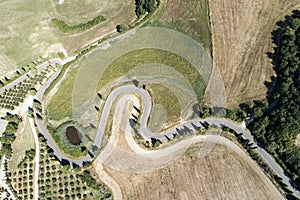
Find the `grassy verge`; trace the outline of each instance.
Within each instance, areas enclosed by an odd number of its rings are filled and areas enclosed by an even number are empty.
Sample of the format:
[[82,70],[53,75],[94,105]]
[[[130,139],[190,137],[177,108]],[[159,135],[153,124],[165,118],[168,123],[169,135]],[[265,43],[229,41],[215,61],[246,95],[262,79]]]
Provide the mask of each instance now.
[[153,102],[155,102],[155,104],[159,104],[163,106],[167,113],[166,123],[171,123],[177,121],[179,121],[181,112],[181,108],[178,100],[174,93],[169,89],[159,84],[152,84],[147,88],[150,88],[150,92],[152,93]]
[[52,120],[60,120],[65,118],[66,117],[71,117],[72,113],[72,92],[74,83],[78,72],[80,68],[78,67],[70,71],[70,72],[67,79],[63,81],[59,89],[53,96],[51,99],[47,108],[47,116]]
[[87,30],[100,23],[105,21],[106,19],[104,16],[100,15],[91,20],[84,23],[82,23],[75,25],[69,25],[67,24],[63,21],[56,18],[52,19],[53,24],[57,26],[59,30],[60,30],[65,33],[75,33],[80,32],[86,30]]

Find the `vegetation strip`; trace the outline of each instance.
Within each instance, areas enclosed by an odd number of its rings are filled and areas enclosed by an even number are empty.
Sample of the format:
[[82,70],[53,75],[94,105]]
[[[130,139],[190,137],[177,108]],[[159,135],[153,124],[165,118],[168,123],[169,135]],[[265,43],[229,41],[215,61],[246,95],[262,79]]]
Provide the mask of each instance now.
[[82,23],[75,25],[68,25],[65,21],[57,19],[57,18],[52,19],[53,24],[56,25],[59,30],[65,33],[76,33],[89,29],[98,24],[105,21],[106,19],[104,16],[100,15],[91,20],[84,23]]

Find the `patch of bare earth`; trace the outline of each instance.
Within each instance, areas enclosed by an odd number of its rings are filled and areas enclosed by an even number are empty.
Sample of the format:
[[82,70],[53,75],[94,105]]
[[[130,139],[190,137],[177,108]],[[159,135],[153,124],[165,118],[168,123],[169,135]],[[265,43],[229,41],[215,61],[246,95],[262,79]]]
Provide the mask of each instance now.
[[273,43],[272,45],[271,34],[272,30],[276,29],[276,22],[283,19],[285,15],[289,15],[291,11],[300,7],[300,2],[297,0],[284,1],[280,0],[266,0],[262,1],[256,0],[250,1],[242,0],[225,0],[223,1],[209,0],[213,46],[213,53],[214,61],[222,76],[223,81],[225,85],[229,106],[234,106],[244,101],[256,98],[261,98],[265,97],[266,89],[264,82],[270,80],[270,76],[274,74],[270,60],[266,54],[268,52],[272,52]]
[[104,166],[104,169],[108,175],[112,177],[119,185],[123,194],[123,199],[194,199],[196,200],[205,199],[283,199],[272,183],[264,176],[263,177],[237,154],[227,146],[221,145],[216,145],[212,151],[204,158],[198,158],[199,144],[195,144],[188,149],[182,157],[165,168],[157,170],[151,173],[131,173],[116,171]]
[[300,147],[300,135],[299,133],[296,139],[295,144],[296,146]]

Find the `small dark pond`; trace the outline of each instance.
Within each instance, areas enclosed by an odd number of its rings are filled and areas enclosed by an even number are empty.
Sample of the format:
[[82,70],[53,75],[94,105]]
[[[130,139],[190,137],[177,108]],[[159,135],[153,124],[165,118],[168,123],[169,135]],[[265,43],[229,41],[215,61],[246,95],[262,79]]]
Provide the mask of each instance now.
[[79,145],[82,141],[81,142],[82,138],[82,135],[78,129],[76,127],[72,126],[68,126],[65,131],[65,134],[67,139],[71,144],[75,145]]

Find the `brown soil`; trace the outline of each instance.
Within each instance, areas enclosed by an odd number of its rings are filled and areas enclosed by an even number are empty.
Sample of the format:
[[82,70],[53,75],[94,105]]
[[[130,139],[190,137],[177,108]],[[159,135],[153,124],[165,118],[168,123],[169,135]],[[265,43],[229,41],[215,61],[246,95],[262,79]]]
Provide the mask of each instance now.
[[239,103],[252,99],[265,97],[266,88],[264,82],[270,80],[270,76],[274,74],[270,60],[266,54],[268,52],[272,52],[273,43],[272,45],[271,34],[272,30],[276,29],[276,22],[281,20],[293,10],[300,7],[300,4],[298,0],[283,1],[279,0],[272,0],[258,1],[260,0],[246,1],[228,0],[222,1],[210,0],[210,9],[213,46],[213,55],[216,66],[220,71],[225,85],[229,106],[235,106]]
[[262,177],[239,156],[228,147],[221,145],[216,145],[210,154],[203,159],[198,157],[199,144],[196,144],[189,148],[182,158],[174,162],[167,167],[150,173],[137,174],[115,171],[106,167],[104,168],[108,175],[112,177],[120,186],[123,194],[123,199],[194,199],[196,200],[203,199],[283,199],[282,198],[272,183],[266,177]]

